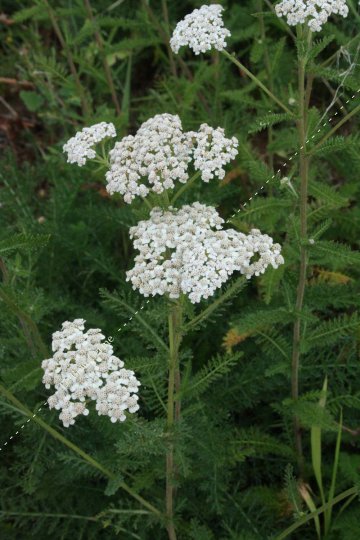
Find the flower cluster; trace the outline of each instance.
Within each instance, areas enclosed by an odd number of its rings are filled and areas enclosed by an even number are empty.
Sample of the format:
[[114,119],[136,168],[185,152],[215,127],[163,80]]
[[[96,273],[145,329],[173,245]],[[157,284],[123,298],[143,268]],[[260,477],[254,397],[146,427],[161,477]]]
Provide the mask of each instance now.
[[124,368],[124,364],[120,359],[113,355],[113,348],[109,342],[103,342],[105,337],[99,329],[90,329],[84,334],[84,319],[76,319],[71,322],[67,321],[62,324],[62,329],[54,333],[52,343],[53,357],[42,362],[42,367],[44,371],[43,382],[47,388],[54,386],[56,391],[48,400],[49,407],[61,410],[59,417],[66,428],[75,423],[75,419],[79,414],[87,415],[89,411],[86,406],[86,399],[95,400],[98,414],[110,416],[112,422],[126,420],[125,411],[132,413],[139,409],[137,392],[140,385],[133,372]]
[[225,137],[224,128],[219,128],[215,129],[204,123],[200,127],[198,131],[189,133],[193,138],[194,149],[193,152],[194,165],[195,169],[201,171],[201,178],[205,183],[216,176],[221,179],[225,176],[224,166],[236,157],[237,153],[238,141],[236,137],[229,139]]
[[189,14],[181,21],[177,25],[170,40],[171,49],[177,54],[181,46],[188,46],[193,50],[196,55],[203,53],[214,48],[220,51],[226,47],[226,38],[231,35],[229,30],[225,28],[221,17],[221,13],[223,9],[222,5],[214,4],[210,5],[205,5]]
[[231,139],[226,138],[222,128],[215,129],[203,123],[198,131],[183,132],[180,119],[177,115],[159,114],[143,123],[135,135],[127,136],[115,145],[114,149],[110,151],[110,168],[106,175],[108,192],[112,194],[116,192],[121,193],[124,197],[125,202],[130,203],[137,196],[146,197],[150,191],[158,193],[175,187],[175,181],[185,183],[189,180],[188,168],[192,158],[194,162],[194,168],[202,172],[202,178],[206,183],[215,176],[222,179],[225,175],[224,166],[236,157],[238,142],[235,136]]
[[339,14],[346,18],[349,10],[346,1],[347,0],[283,0],[275,6],[276,13],[278,17],[286,16],[288,24],[293,26],[307,22],[308,25],[313,32],[321,31],[322,25],[326,23],[329,17],[333,14]]
[[116,133],[114,125],[111,123],[102,122],[89,127],[85,127],[73,137],[69,139],[63,147],[63,151],[67,153],[68,157],[67,161],[70,163],[76,163],[80,166],[83,166],[86,162],[87,158],[92,159],[96,157],[96,153],[93,146],[108,137],[115,137]]
[[[143,123],[137,132],[135,136],[130,135],[117,142],[110,152],[110,169],[106,174],[108,193],[120,192],[124,197],[125,202],[131,203],[136,195],[144,197],[149,193],[150,188],[157,193],[161,193],[166,189],[173,188],[175,180],[184,183],[188,180],[187,168],[191,158],[191,146],[188,135],[183,132],[180,119],[177,115],[165,114],[159,114]],[[149,186],[141,182],[141,177],[147,177]]]
[[[231,229],[223,231],[222,226],[224,222],[215,209],[196,202],[191,205],[186,205],[179,209],[169,208],[168,212],[156,207],[151,212],[149,220],[140,222],[130,229],[130,236],[134,241],[134,247],[140,252],[135,258],[135,267],[127,272],[127,280],[131,281],[134,289],[138,289],[144,296],[169,294],[170,298],[177,298],[184,292],[194,304],[204,298],[209,298],[236,270],[248,277],[262,274],[270,263],[276,269],[283,261],[280,244],[274,244],[272,238],[253,228],[248,236]],[[254,255],[258,260],[252,262]]]

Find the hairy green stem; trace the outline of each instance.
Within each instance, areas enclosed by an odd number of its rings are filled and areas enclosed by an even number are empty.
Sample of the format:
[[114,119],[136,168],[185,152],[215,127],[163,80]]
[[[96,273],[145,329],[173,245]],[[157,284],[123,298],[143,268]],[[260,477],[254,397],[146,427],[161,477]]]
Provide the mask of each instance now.
[[[87,463],[101,472],[106,477],[110,479],[115,479],[116,475],[76,445],[70,441],[64,436],[49,425],[37,415],[35,414],[21,402],[7,389],[0,383],[0,392],[26,416],[40,426],[53,437],[69,448],[83,459]],[[121,480],[118,485],[122,489],[139,502],[143,506],[160,518],[162,515],[160,511],[138,494],[129,486]]]
[[230,53],[229,54],[224,48],[221,52],[232,62],[240,69],[259,87],[275,102],[287,113],[293,117],[293,112],[274,95],[261,81]]
[[[305,71],[306,63],[306,57],[299,58],[298,73],[299,113],[299,118],[297,125],[299,145],[300,167],[300,266],[296,302],[296,312],[300,313],[302,310],[305,292],[307,268],[307,250],[306,246],[307,236],[307,213],[308,191],[309,157],[306,155],[307,123],[307,103],[310,99],[310,93],[306,91],[305,85],[306,81],[306,75]],[[299,399],[299,378],[300,356],[301,328],[301,320],[298,315],[295,320],[293,331],[292,363],[291,372],[291,396],[295,403]],[[294,424],[294,433],[297,458],[300,475],[303,475],[304,463],[302,445],[302,438],[299,418],[295,415],[293,420]]]
[[168,387],[167,416],[167,431],[169,439],[166,457],[166,506],[167,528],[169,540],[175,540],[177,539],[174,523],[174,475],[175,471],[174,460],[174,453],[173,430],[175,422],[179,420],[179,414],[180,410],[176,409],[175,400],[175,388],[178,392],[178,387],[180,381],[179,362],[179,349],[182,337],[181,326],[182,328],[182,308],[179,301],[174,303],[170,307],[168,320],[169,334],[169,364]]

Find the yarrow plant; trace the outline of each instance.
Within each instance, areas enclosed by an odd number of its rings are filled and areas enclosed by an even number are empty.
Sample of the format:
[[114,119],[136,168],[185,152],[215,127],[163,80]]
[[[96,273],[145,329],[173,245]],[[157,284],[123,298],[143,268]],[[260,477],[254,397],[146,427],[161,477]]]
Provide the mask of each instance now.
[[[187,294],[191,302],[196,303],[213,295],[216,289],[220,287],[237,271],[243,274],[249,279],[254,275],[258,276],[263,273],[270,264],[275,268],[284,263],[279,244],[274,244],[272,239],[253,228],[248,236],[232,229],[222,230],[223,220],[215,209],[198,203],[186,205],[179,210],[170,207],[167,211],[155,207],[151,212],[149,220],[140,222],[130,229],[130,237],[135,238],[134,246],[140,253],[135,258],[135,267],[127,273],[127,279],[131,281],[134,289],[138,289],[143,296],[168,294],[170,298],[178,298],[182,294]],[[250,262],[255,255],[259,255],[256,262]]]
[[193,50],[196,55],[206,52],[214,48],[220,51],[226,47],[226,40],[231,34],[229,30],[225,28],[221,16],[223,9],[222,5],[214,4],[202,6],[200,9],[195,9],[192,13],[185,16],[184,20],[180,21],[177,25],[170,40],[170,46],[176,54],[182,46],[188,46]]
[[105,338],[100,329],[90,329],[84,333],[86,320],[76,319],[72,321],[67,321],[62,324],[62,329],[54,333],[52,337],[52,349],[54,353],[52,357],[43,361],[42,366],[44,371],[43,382],[48,389],[55,386],[55,392],[48,400],[49,407],[61,411],[59,417],[65,427],[73,425],[77,416],[90,414],[86,400],[93,400],[99,415],[108,415],[112,422],[122,421],[126,419],[125,410],[134,413],[139,409],[137,392],[140,385],[133,371],[124,368],[124,362],[114,356],[112,345],[108,342],[102,342]]
[[[70,161],[82,165],[88,156],[110,167],[106,173],[107,189],[110,194],[120,193],[128,205],[137,197],[146,198],[152,191],[161,199],[161,205],[150,209],[149,219],[141,221],[130,229],[130,236],[139,252],[135,259],[135,266],[125,274],[129,282],[145,297],[159,295],[167,297],[169,308],[169,378],[167,410],[167,432],[172,430],[175,419],[179,420],[179,408],[175,403],[175,387],[180,390],[179,350],[182,337],[182,305],[185,298],[194,304],[209,298],[237,272],[249,279],[264,273],[269,264],[275,269],[284,262],[279,245],[255,228],[246,234],[223,228],[224,222],[215,209],[197,202],[176,209],[173,204],[199,176],[206,183],[215,178],[222,179],[225,175],[225,168],[238,154],[238,141],[236,137],[226,138],[224,129],[203,123],[197,131],[184,131],[179,116],[165,113],[154,116],[143,123],[134,135],[129,135],[118,141],[109,153],[109,160],[97,156],[91,145],[113,131],[94,126],[89,130],[82,130],[64,146]],[[99,344],[103,336],[98,330],[83,335],[83,320],[65,323],[62,332],[54,335],[55,357],[42,363],[45,370],[44,381],[47,386],[54,384],[57,392],[49,399],[50,406],[62,409],[60,418],[65,425],[73,424],[78,414],[87,414],[86,397],[95,400],[98,414],[106,414],[114,421],[125,419],[124,410],[134,411],[138,409],[136,392],[139,384],[133,373],[124,370],[122,362],[114,357],[111,345]],[[172,43],[174,50],[188,39],[195,52],[212,48],[222,48],[229,33],[223,26],[220,16],[222,6],[212,5],[197,10],[179,26]],[[169,443],[166,462],[166,501],[169,538],[176,538],[173,522],[173,502],[174,446]],[[166,190],[177,190],[170,201]],[[190,167],[195,171],[190,178]]]
[[287,22],[290,26],[294,26],[306,23],[312,32],[319,32],[332,14],[338,14],[344,17],[347,17],[349,10],[346,0],[284,0],[275,6],[275,10],[278,17],[286,17]]
[[[165,296],[168,321],[168,344],[158,335],[157,341],[167,356],[168,379],[166,404],[162,396],[157,396],[166,410],[166,526],[170,540],[176,540],[174,517],[176,438],[172,437],[174,426],[181,416],[182,377],[180,347],[185,333],[203,319],[202,311],[190,319],[197,308],[188,303],[196,304],[209,299],[237,273],[242,281],[264,274],[269,267],[275,270],[285,262],[279,244],[256,228],[251,228],[247,234],[225,226],[225,221],[215,208],[196,201],[177,208],[175,204],[198,177],[206,184],[214,179],[224,179],[227,165],[237,157],[239,143],[236,137],[227,138],[222,127],[214,128],[203,122],[197,130],[185,131],[178,115],[162,113],[146,120],[134,134],[125,136],[109,151],[108,158],[99,159],[93,146],[116,135],[114,125],[103,122],[82,130],[63,145],[69,162],[83,166],[88,159],[95,159],[107,167],[105,174],[107,191],[111,194],[120,193],[127,205],[144,198],[149,216],[130,228],[130,236],[136,253],[133,267],[125,273],[127,281],[146,298],[158,296]],[[331,14],[347,15],[348,9],[343,0],[284,0],[275,7],[277,16],[286,18],[289,25],[297,25],[298,38],[304,46],[298,49],[306,52],[299,59],[298,83],[299,95],[292,105],[299,104],[299,110],[293,113],[273,92],[273,85],[269,88],[226,50],[226,40],[231,34],[222,21],[222,6],[216,4],[206,5],[196,9],[176,25],[169,45],[176,55],[182,46],[189,46],[197,56],[213,49],[220,51],[248,76],[270,98],[287,113],[276,120],[294,121],[298,132],[299,154],[300,197],[293,192],[299,202],[299,278],[296,303],[292,312],[293,335],[292,352],[292,397],[295,403],[298,398],[298,377],[300,350],[301,326],[308,256],[306,248],[312,244],[307,236],[307,190],[309,170],[307,109],[311,95],[313,77],[306,88],[306,64],[311,43],[311,32],[320,30]],[[61,331],[53,333],[53,357],[42,362],[45,388],[55,387],[55,392],[48,400],[50,407],[61,411],[60,418],[65,427],[74,424],[77,416],[89,414],[88,401],[94,401],[98,415],[107,415],[113,423],[126,420],[126,411],[133,413],[139,409],[137,394],[140,384],[133,372],[124,368],[124,363],[113,354],[113,348],[98,328],[85,331],[84,319],[64,322]],[[227,292],[219,293],[204,311],[208,313],[230,297]],[[298,420],[294,416],[294,436],[300,464],[301,444]],[[283,185],[295,187],[283,180]]]
[[[60,76],[67,61],[71,77],[57,77],[37,94],[39,71],[25,69],[31,77],[0,82],[19,90],[22,101],[35,109],[42,100],[61,103],[70,88],[78,92],[70,119],[79,119],[79,104],[83,101],[84,127],[63,145],[66,160],[83,168],[71,177],[71,201],[65,183],[43,182],[35,175],[18,184],[35,203],[35,212],[46,204],[51,209],[33,224],[50,230],[64,208],[69,222],[49,251],[51,265],[41,253],[7,265],[7,251],[42,246],[46,239],[16,235],[9,245],[0,234],[0,326],[10,328],[8,359],[1,349],[0,391],[13,405],[8,415],[22,413],[82,459],[72,459],[63,451],[55,459],[55,444],[27,428],[24,447],[32,467],[21,463],[21,442],[11,472],[24,478],[24,494],[6,485],[6,494],[14,493],[15,509],[8,501],[0,513],[0,534],[21,535],[21,523],[32,523],[28,536],[46,537],[46,520],[54,519],[54,539],[65,538],[70,529],[74,537],[110,539],[117,532],[144,540],[168,539],[235,538],[247,531],[249,503],[251,524],[258,537],[292,538],[296,526],[278,535],[287,514],[315,524],[317,538],[335,538],[346,522],[349,503],[360,491],[342,478],[345,496],[337,494],[336,481],[341,433],[354,442],[356,418],[334,418],[334,411],[345,403],[346,416],[354,397],[342,393],[357,378],[352,365],[358,350],[359,321],[354,269],[360,258],[353,248],[357,240],[349,225],[356,213],[354,186],[350,189],[342,172],[351,168],[352,183],[359,174],[357,137],[334,137],[336,130],[358,111],[356,61],[357,35],[348,44],[344,30],[352,29],[345,0],[254,0],[233,4],[228,13],[219,4],[201,5],[177,24],[171,17],[183,9],[182,2],[138,2],[129,8],[132,20],[124,18],[106,37],[107,25],[88,0],[65,11],[40,1],[31,12],[40,27],[46,19],[46,41],[56,34]],[[105,332],[69,315],[50,341],[50,353],[40,331],[68,306],[72,314],[85,302],[87,311],[99,309],[94,294],[101,285],[101,299],[114,316],[105,315],[126,351],[125,366]],[[38,398],[27,393],[39,383],[39,371],[13,345],[25,342],[38,367],[42,360],[42,378],[51,411],[32,412],[5,388],[3,383],[25,392],[33,406]],[[160,68],[161,82],[149,97],[131,66],[152,59],[148,66],[167,62],[172,72],[168,79]],[[134,54],[119,65],[108,61],[111,44],[129,30]],[[321,428],[339,429],[333,474],[328,453],[321,469]],[[340,383],[325,417],[326,383],[317,406],[319,376],[335,368]],[[114,124],[91,119],[91,109],[110,117],[111,112],[99,89],[105,82],[112,96],[122,135],[117,136]],[[32,281],[31,270],[37,264],[56,280],[52,291],[45,281],[46,306],[37,292],[42,280]],[[85,237],[84,222],[93,225],[83,257],[75,258],[76,276],[62,277]],[[287,471],[285,497],[277,497],[285,460],[298,461],[295,472]],[[314,36],[331,17],[344,26],[313,43]],[[265,457],[255,475],[267,488],[254,492],[250,479],[256,455]],[[16,16],[10,30],[17,41],[29,14],[26,8]],[[17,208],[22,200],[1,177],[1,194]],[[311,446],[314,479],[301,445],[309,425],[314,426],[305,451]],[[87,14],[84,30],[62,51],[62,44],[80,24],[82,12]],[[243,65],[229,47],[246,40]],[[44,500],[54,485],[44,478],[61,478],[60,492]],[[54,62],[35,47],[42,67]],[[81,190],[73,186],[90,161]],[[95,67],[87,66],[89,54],[81,56],[87,42]],[[25,295],[15,294],[14,282],[25,284]],[[320,108],[330,91],[334,96],[324,113]],[[106,500],[99,497],[104,478],[108,480]],[[104,65],[104,75],[81,90]],[[351,248],[336,242],[351,233]],[[120,86],[125,94],[120,108],[115,93]],[[314,501],[306,486],[308,481],[319,494]],[[11,204],[3,204],[0,229],[4,212],[13,215]],[[13,444],[9,441],[0,440],[0,454]],[[74,11],[73,26],[60,20]],[[336,504],[341,518],[330,527]],[[15,225],[30,224],[28,211]],[[327,118],[337,99],[344,104]],[[347,70],[338,54],[346,50]],[[338,228],[330,224],[333,216],[341,218]],[[271,512],[253,512],[263,503]],[[32,66],[32,55],[25,52],[26,66]],[[289,437],[289,418],[293,419],[293,438]],[[67,487],[72,495],[58,502]],[[111,83],[111,70],[116,68],[117,80]],[[349,473],[353,456],[345,456]],[[44,312],[48,321],[36,324]],[[57,123],[59,114],[46,115]],[[59,306],[58,289],[65,293]],[[87,192],[95,187],[101,197]],[[331,435],[322,438],[328,448]],[[161,114],[153,112],[158,101]]]
[[85,165],[87,159],[93,159],[96,157],[96,153],[93,147],[100,142],[107,138],[112,138],[116,136],[115,126],[111,123],[102,122],[89,127],[85,127],[67,142],[63,147],[63,151],[68,154],[68,163],[77,163],[79,167]]

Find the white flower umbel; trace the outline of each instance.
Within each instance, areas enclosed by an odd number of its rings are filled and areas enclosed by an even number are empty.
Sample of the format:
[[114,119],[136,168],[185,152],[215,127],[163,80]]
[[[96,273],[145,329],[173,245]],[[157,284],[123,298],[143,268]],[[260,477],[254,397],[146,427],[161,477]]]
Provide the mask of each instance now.
[[118,192],[124,196],[124,201],[130,204],[136,195],[144,197],[151,191],[161,194],[165,189],[174,188],[176,180],[185,184],[189,177],[187,171],[191,156],[191,142],[187,134],[183,132],[180,119],[177,115],[165,114],[159,114],[143,123],[135,135],[128,136],[116,143],[114,148],[110,152],[110,170],[106,173],[107,189],[110,194]]
[[108,192],[112,194],[117,192],[123,195],[125,202],[130,204],[136,196],[146,197],[150,191],[160,194],[165,190],[175,188],[176,182],[185,183],[189,180],[188,168],[193,159],[195,170],[200,170],[203,181],[207,182],[214,177],[223,178],[225,174],[224,166],[236,157],[238,142],[235,136],[230,139],[226,138],[222,128],[215,129],[203,123],[197,132],[183,132],[180,119],[177,115],[165,114],[159,114],[142,124],[136,134],[125,137],[110,151],[110,168],[106,175]]
[[299,24],[307,23],[310,28],[313,32],[321,31],[322,27],[327,21],[332,14],[338,14],[346,17],[349,11],[346,0],[284,0],[275,6],[275,10],[278,17],[282,17],[283,16],[287,18],[287,23],[292,26]]
[[215,129],[204,123],[200,127],[198,131],[188,133],[193,137],[194,151],[193,149],[194,168],[201,171],[201,177],[204,182],[207,182],[216,176],[221,180],[225,175],[225,171],[224,166],[236,157],[237,153],[238,141],[236,137],[229,139],[225,137],[224,128],[219,128]]
[[76,319],[71,322],[67,321],[62,324],[62,329],[54,333],[52,343],[53,357],[42,361],[42,367],[44,371],[43,382],[47,388],[55,386],[55,392],[48,400],[49,407],[61,410],[59,417],[66,428],[75,423],[75,419],[79,414],[87,415],[89,411],[86,406],[86,399],[96,400],[96,408],[99,415],[108,415],[113,422],[126,420],[125,410],[133,413],[139,409],[137,392],[140,385],[133,372],[124,368],[124,364],[120,359],[113,355],[113,347],[107,342],[102,343],[105,338],[100,329],[90,329],[84,333],[84,319]]
[[89,127],[85,127],[73,137],[69,139],[67,143],[63,147],[63,151],[67,153],[68,157],[67,161],[70,163],[77,163],[80,167],[85,164],[87,159],[92,159],[96,157],[96,153],[93,148],[96,144],[109,137],[115,137],[116,133],[114,125],[111,123],[102,122]]
[[193,50],[196,55],[203,53],[214,48],[220,51],[226,47],[226,38],[231,35],[230,31],[225,28],[221,17],[221,13],[223,9],[222,5],[215,4],[210,5],[205,5],[189,14],[181,21],[177,25],[170,40],[170,46],[174,53],[178,53],[181,46],[188,46]]
[[[247,235],[231,229],[223,231],[222,226],[224,222],[215,209],[196,202],[191,205],[186,205],[179,209],[169,208],[168,212],[156,207],[151,212],[149,220],[140,222],[130,229],[130,236],[134,241],[134,247],[140,252],[135,258],[135,267],[127,272],[127,280],[131,281],[134,289],[138,289],[144,296],[168,294],[170,298],[178,298],[182,292],[188,296],[192,303],[196,303],[211,296],[237,270],[248,278],[262,274],[270,264],[275,268],[284,263],[279,244],[274,244],[272,238],[254,229]],[[257,260],[252,262],[254,255]]]

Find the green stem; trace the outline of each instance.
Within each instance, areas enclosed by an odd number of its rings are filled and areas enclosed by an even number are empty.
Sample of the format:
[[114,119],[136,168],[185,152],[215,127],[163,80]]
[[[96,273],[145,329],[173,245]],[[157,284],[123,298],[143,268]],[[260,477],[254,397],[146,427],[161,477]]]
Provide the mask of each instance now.
[[357,487],[353,487],[343,492],[333,499],[332,503],[328,503],[321,506],[315,511],[308,514],[300,519],[280,534],[281,535],[276,536],[274,540],[283,540],[300,527],[317,516],[324,512],[324,511],[345,499],[352,496],[357,495],[358,491]]
[[[299,58],[298,77],[299,105],[299,119],[297,124],[299,143],[300,169],[300,240],[300,265],[296,304],[296,313],[302,312],[305,291],[307,267],[307,250],[306,246],[307,232],[307,210],[309,159],[306,154],[307,100],[311,98],[306,93],[305,86],[306,76],[305,72],[306,58]],[[301,322],[300,317],[296,317],[293,330],[293,344],[292,357],[291,380],[291,391],[292,399],[296,402],[299,396],[299,377],[300,355],[301,327]],[[295,414],[294,419],[294,433],[297,458],[300,475],[304,474],[303,473],[304,464],[302,446],[302,439],[299,419]]]
[[[0,385],[0,392],[12,403],[22,411],[24,415],[39,425],[53,437],[69,448],[78,455],[85,461],[93,467],[100,471],[104,476],[110,479],[114,479],[116,475],[73,443],[60,433],[50,426],[43,420],[29,409],[1,384]],[[121,481],[118,485],[132,497],[158,517],[162,516],[161,512],[139,495],[129,486],[125,482]]]
[[166,457],[166,506],[167,528],[169,540],[175,540],[177,539],[174,523],[174,474],[175,470],[174,463],[174,453],[173,430],[175,421],[180,419],[176,418],[175,399],[175,393],[176,379],[179,378],[179,349],[182,337],[181,331],[182,321],[182,308],[180,302],[175,302],[170,307],[168,320],[169,334],[169,364],[168,387],[167,416],[167,430],[169,441]]
[[351,118],[355,115],[360,111],[360,103],[343,118],[321,139],[311,150],[308,154],[308,156],[310,156],[316,152],[316,150],[320,148],[331,136]]
[[241,63],[231,54],[224,50],[220,51],[232,62],[240,69],[258,86],[275,102],[287,113],[293,117],[293,114],[288,107],[279,100],[257,77],[253,74]]
[[189,181],[184,184],[183,185],[180,189],[176,192],[171,200],[170,204],[173,205],[178,198],[193,184],[200,175],[201,173],[201,171],[197,171],[190,179]]

